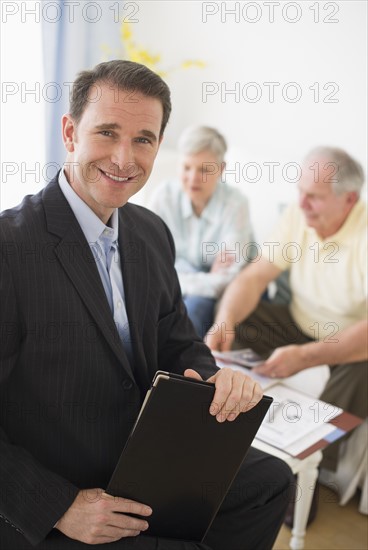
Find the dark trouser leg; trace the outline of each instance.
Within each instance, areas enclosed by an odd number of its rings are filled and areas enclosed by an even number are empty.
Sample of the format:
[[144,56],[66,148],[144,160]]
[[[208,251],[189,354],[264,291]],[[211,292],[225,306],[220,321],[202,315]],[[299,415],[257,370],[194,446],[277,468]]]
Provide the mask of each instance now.
[[311,341],[301,330],[291,316],[288,306],[264,302],[260,302],[255,311],[243,322],[237,325],[235,339],[232,349],[240,349],[248,346],[261,355],[267,357],[275,348],[291,344],[302,344]]
[[[337,365],[330,367],[331,375],[322,394],[321,393],[320,399],[340,407],[347,411],[364,419],[368,414],[367,394],[368,380],[368,361],[354,363]],[[339,446],[340,440],[325,449],[323,453],[323,458],[321,466],[335,472],[337,464]]]
[[[293,483],[293,476],[288,466],[280,460],[255,449],[251,448],[228,493],[203,543],[188,541],[182,541],[140,536],[98,546],[99,549],[108,550],[271,550],[284,518],[290,495],[290,487]],[[0,520],[0,550],[13,550],[17,548],[24,550],[30,550],[34,548],[14,529]],[[90,546],[64,537],[59,531],[53,530],[49,537],[38,546],[38,550],[87,550]]]
[[290,486],[295,482],[290,469],[283,461],[251,448],[218,513],[204,541],[214,550],[267,550],[272,548],[284,518],[290,497]]
[[166,539],[159,539],[142,535],[136,537],[124,538],[115,542],[97,545],[88,545],[83,543],[66,537],[57,530],[53,530],[47,538],[35,547],[33,546],[11,526],[0,519],[0,546],[1,550],[40,550],[86,550],[94,548],[101,550],[213,550],[205,544],[189,541],[182,541]]

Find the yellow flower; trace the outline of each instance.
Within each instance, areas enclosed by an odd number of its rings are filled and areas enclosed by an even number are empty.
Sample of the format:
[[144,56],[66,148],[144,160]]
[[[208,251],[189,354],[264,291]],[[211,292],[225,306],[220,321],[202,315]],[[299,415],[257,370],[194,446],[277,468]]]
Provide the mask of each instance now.
[[187,69],[191,67],[196,67],[203,68],[207,65],[202,61],[198,60],[186,60],[188,61],[184,61],[180,64],[183,69]]
[[121,28],[121,37],[123,42],[130,40],[132,36],[132,33],[130,24],[127,22],[123,21]]
[[[130,24],[124,21],[123,20],[121,27],[121,39],[125,52],[124,57],[132,61],[145,65],[162,77],[166,77],[169,73],[173,72],[176,68],[172,68],[164,70],[159,67],[161,60],[161,54],[152,54],[147,49],[135,44],[133,38],[132,28]],[[193,67],[204,68],[206,65],[202,60],[187,60],[182,62],[177,68],[187,69]],[[106,46],[104,51],[107,51]]]

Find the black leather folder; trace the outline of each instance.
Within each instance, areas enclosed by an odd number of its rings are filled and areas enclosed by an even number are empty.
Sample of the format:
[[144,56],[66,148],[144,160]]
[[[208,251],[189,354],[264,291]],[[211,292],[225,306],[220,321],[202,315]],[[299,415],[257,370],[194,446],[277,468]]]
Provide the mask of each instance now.
[[136,423],[126,443],[106,491],[111,495],[124,497],[149,505],[154,511],[147,519],[150,528],[144,534],[175,539],[199,541],[203,539],[243,461],[257,431],[272,401],[270,397],[264,396],[259,403],[248,412],[240,414],[235,421],[219,423],[208,411],[216,389],[213,384],[159,371],[156,375],[142,407]]

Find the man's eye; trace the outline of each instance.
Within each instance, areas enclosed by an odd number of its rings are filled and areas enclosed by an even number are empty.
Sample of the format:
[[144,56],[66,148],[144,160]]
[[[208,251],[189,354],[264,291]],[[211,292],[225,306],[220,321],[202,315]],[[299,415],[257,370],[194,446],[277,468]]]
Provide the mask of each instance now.
[[146,144],[151,143],[150,140],[144,137],[140,137],[136,139],[137,142]]
[[110,137],[112,136],[112,132],[111,131],[103,130],[99,133],[104,136]]

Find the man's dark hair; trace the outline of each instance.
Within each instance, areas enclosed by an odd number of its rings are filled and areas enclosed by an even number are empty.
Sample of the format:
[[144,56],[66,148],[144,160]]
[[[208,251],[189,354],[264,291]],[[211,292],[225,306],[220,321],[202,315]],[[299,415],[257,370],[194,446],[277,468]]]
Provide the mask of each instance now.
[[160,132],[160,136],[162,136],[170,116],[171,108],[170,92],[169,88],[162,78],[142,64],[137,63],[125,60],[113,60],[106,62],[100,63],[93,69],[80,72],[74,82],[71,95],[70,106],[70,114],[77,123],[80,121],[89,99],[89,94],[92,87],[98,83],[105,83],[124,91],[140,93],[148,97],[156,98],[161,102],[163,109],[163,117]]

